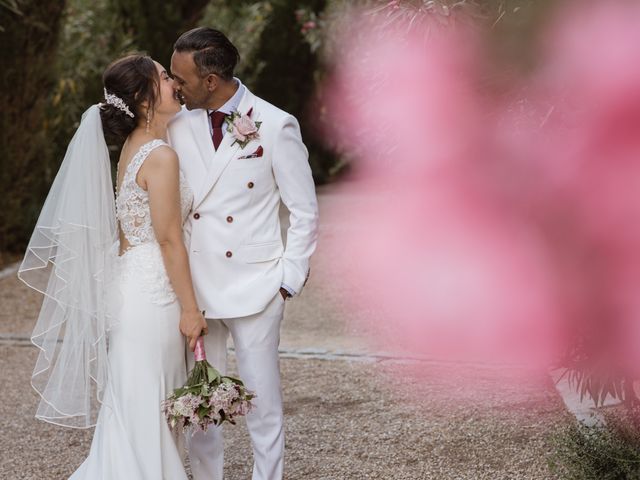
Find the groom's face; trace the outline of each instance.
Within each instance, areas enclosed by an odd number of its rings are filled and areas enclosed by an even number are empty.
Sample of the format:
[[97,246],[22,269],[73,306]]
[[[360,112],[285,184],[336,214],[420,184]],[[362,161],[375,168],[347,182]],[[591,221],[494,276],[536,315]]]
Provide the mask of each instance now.
[[188,110],[203,108],[207,108],[212,94],[205,78],[201,77],[193,59],[193,54],[189,52],[174,52],[171,59],[171,72],[175,81],[174,85],[178,96],[184,104]]

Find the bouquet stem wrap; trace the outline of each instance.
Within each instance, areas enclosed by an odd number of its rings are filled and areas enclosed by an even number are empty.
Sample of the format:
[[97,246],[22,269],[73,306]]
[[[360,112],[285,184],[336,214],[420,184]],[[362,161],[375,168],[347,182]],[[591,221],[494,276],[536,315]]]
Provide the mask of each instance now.
[[203,338],[202,336],[197,339],[197,340],[194,353],[195,358],[195,362],[206,361],[206,353],[204,347],[204,343]]

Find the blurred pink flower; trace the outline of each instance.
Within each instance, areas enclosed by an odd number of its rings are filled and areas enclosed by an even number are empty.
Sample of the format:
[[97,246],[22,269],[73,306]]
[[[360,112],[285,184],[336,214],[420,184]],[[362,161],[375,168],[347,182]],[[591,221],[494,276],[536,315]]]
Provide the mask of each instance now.
[[629,2],[612,1],[604,3],[589,3],[588,8],[573,2],[561,13],[546,35],[546,64],[539,80],[554,97],[563,99],[563,106],[558,115],[566,119],[563,129],[547,132],[549,155],[541,156],[541,163],[546,172],[561,171],[561,175],[549,173],[554,179],[554,187],[567,201],[574,227],[589,250],[580,267],[593,286],[590,298],[578,298],[575,303],[581,305],[584,317],[594,316],[588,323],[589,328],[602,338],[598,345],[601,355],[596,361],[608,361],[638,378],[640,354],[640,296],[637,289],[640,284],[640,226],[636,220],[640,214],[640,205],[637,194],[640,183],[640,73],[640,5]]
[[548,361],[547,347],[554,344],[550,329],[557,324],[558,308],[549,285],[551,274],[543,246],[532,228],[517,217],[504,194],[500,172],[500,160],[491,141],[493,131],[476,84],[481,74],[480,54],[472,46],[478,44],[473,31],[461,29],[454,31],[439,30],[426,45],[416,37],[407,38],[404,32],[393,32],[383,38],[365,36],[338,66],[337,75],[331,86],[333,103],[330,108],[338,113],[333,134],[357,155],[361,194],[382,199],[348,215],[361,219],[360,232],[346,239],[350,247],[344,254],[361,258],[353,280],[366,286],[371,296],[366,300],[387,309],[400,326],[397,336],[427,354],[497,359],[517,354],[523,360],[542,353]]
[[393,320],[398,341],[430,355],[498,360],[524,360],[546,366],[585,331],[610,358],[630,370],[640,363],[640,231],[640,202],[636,199],[640,184],[640,83],[640,6],[620,2],[582,4],[562,12],[547,32],[539,69],[512,90],[527,95],[516,100],[481,91],[485,46],[475,30],[462,27],[443,29],[426,19],[424,27],[430,29],[428,40],[400,29],[375,30],[342,40],[346,48],[336,65],[335,74],[326,87],[334,129],[329,133],[354,158],[358,181],[348,186],[368,201],[345,213],[355,226],[344,234],[342,253],[356,263],[350,280],[367,286],[367,301],[385,311],[381,321]]

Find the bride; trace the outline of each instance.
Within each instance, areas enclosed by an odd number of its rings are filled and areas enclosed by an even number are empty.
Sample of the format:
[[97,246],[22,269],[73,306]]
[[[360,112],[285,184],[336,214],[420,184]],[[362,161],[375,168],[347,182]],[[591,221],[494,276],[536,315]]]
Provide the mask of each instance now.
[[[89,456],[70,478],[74,480],[127,479],[138,480],[186,480],[180,441],[173,436],[161,412],[160,402],[186,381],[184,334],[193,350],[197,336],[208,333],[206,322],[196,303],[181,226],[190,210],[193,196],[180,173],[176,154],[165,142],[168,121],[182,108],[174,93],[173,80],[159,63],[144,55],[131,55],[113,62],[104,72],[105,103],[88,108],[73,138],[41,212],[19,272],[22,281],[46,295],[31,339],[40,350],[31,383],[41,397],[36,418],[60,425],[78,428],[96,427]],[[115,198],[105,135],[124,142],[119,158]]]

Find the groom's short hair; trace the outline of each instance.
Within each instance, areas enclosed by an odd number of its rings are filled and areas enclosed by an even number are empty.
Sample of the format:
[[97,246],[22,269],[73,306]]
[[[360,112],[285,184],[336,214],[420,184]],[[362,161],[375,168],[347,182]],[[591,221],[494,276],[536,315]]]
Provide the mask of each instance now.
[[196,66],[200,74],[204,76],[211,74],[215,74],[228,81],[233,78],[234,70],[240,59],[239,53],[237,49],[229,39],[221,32],[215,29],[208,27],[199,27],[183,33],[174,44],[174,50],[178,52],[193,52],[193,58]]

